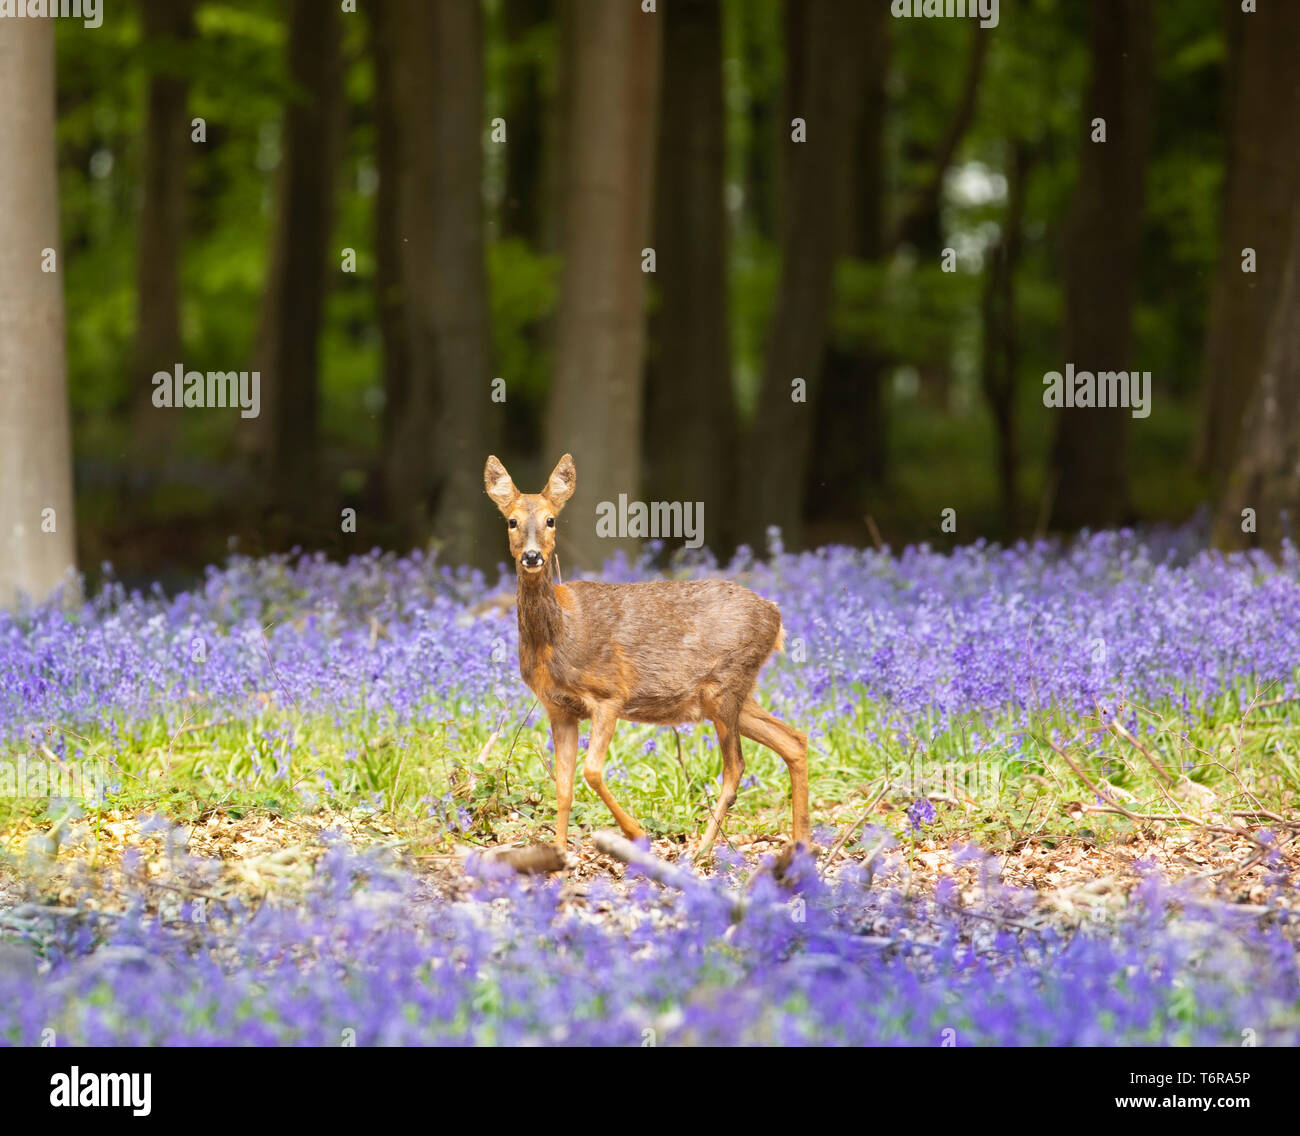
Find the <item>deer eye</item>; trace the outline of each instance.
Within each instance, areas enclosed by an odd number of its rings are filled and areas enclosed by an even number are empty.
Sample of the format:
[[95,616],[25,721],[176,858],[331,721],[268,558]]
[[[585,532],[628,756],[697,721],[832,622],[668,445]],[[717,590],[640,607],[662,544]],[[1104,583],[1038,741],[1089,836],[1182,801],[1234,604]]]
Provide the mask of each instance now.
[[548,517],[546,521],[547,528],[555,528],[555,517]]
[[513,529],[517,528],[517,519],[511,517],[508,521],[508,528]]

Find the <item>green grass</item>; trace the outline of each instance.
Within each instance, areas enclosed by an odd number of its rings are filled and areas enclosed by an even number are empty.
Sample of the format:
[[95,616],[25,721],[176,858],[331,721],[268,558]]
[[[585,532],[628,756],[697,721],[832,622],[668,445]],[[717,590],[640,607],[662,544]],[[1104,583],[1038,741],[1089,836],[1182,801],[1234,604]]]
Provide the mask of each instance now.
[[[927,744],[883,730],[870,742],[888,708],[862,699],[854,716],[816,737],[809,757],[813,821],[841,833],[853,820],[907,832],[904,810],[920,794],[936,802],[937,815],[925,835],[943,842],[973,841],[995,852],[1027,841],[1111,841],[1142,823],[1120,814],[1092,812],[1099,792],[1136,815],[1183,816],[1225,824],[1294,813],[1300,792],[1300,718],[1293,703],[1257,709],[1244,717],[1227,696],[1211,712],[1192,722],[1158,709],[1139,714],[1157,730],[1139,739],[1147,752],[1101,725],[1044,712],[1025,741],[976,754],[970,738],[1013,731],[998,719],[959,722]],[[78,740],[87,757],[107,762],[121,787],[104,808],[155,813],[187,825],[216,810],[238,817],[254,811],[288,817],[325,812],[381,827],[412,852],[447,851],[455,845],[552,839],[555,803],[546,725],[535,708],[527,724],[478,718],[429,722],[400,734],[358,718],[341,731],[334,722],[268,714],[264,719],[169,733],[160,721],[137,727],[127,745],[91,731]],[[621,723],[611,748],[605,775],[614,796],[656,837],[688,839],[700,833],[716,798],[720,761],[712,729],[675,730]],[[764,748],[745,742],[746,776],[726,827],[729,837],[789,833],[789,781],[783,762]],[[0,799],[0,832],[10,833],[50,819],[45,800]],[[576,832],[611,826],[609,813],[579,776],[571,823]],[[1068,738],[1087,728],[1100,744],[1071,744],[1066,761],[1045,740],[1057,728]],[[460,832],[443,823],[444,800],[465,823]],[[908,783],[919,759],[925,784]],[[879,795],[881,805],[867,818],[862,810]]]

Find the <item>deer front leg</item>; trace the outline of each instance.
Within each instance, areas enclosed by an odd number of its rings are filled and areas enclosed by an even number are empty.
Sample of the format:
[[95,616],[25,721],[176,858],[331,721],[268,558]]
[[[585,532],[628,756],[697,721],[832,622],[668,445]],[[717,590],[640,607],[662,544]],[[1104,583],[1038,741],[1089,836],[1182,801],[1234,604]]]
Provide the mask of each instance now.
[[562,852],[567,851],[567,830],[572,803],[579,732],[579,725],[577,719],[553,718],[551,724],[555,755],[555,773],[557,793],[557,809],[555,846]]
[[598,707],[593,711],[591,735],[585,761],[584,775],[588,784],[604,802],[626,836],[634,840],[644,836],[644,830],[616,801],[604,783],[603,770],[607,752],[617,721],[617,712],[607,707]]

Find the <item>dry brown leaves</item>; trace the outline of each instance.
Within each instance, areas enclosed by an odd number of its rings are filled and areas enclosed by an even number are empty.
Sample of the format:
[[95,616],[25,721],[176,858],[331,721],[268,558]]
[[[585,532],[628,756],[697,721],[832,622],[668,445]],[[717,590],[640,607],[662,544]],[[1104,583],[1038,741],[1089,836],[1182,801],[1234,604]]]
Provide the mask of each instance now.
[[[2,837],[6,866],[0,868],[0,911],[25,898],[51,903],[87,902],[75,884],[79,870],[92,869],[100,895],[93,905],[107,911],[121,908],[128,893],[143,888],[151,903],[177,897],[258,904],[268,899],[289,902],[310,883],[326,830],[338,831],[355,849],[385,847],[422,877],[431,894],[464,894],[466,858],[482,849],[463,846],[442,855],[407,855],[400,835],[372,813],[361,810],[348,814],[321,812],[290,817],[258,808],[237,813],[217,808],[168,834],[141,832],[141,819],[115,811],[62,832],[53,856],[50,822],[24,822]],[[1251,905],[1264,899],[1264,874],[1270,870],[1258,861],[1259,846],[1247,835],[1226,834],[1156,822],[1114,840],[1098,841],[1083,834],[1060,839],[1030,838],[995,858],[1001,883],[1040,892],[1044,908],[1060,910],[1121,903],[1144,870],[1154,870],[1169,880],[1199,879],[1225,901]],[[880,880],[929,892],[944,875],[969,884],[974,868],[956,863],[953,849],[932,840],[902,838],[892,850],[874,856]],[[597,851],[588,839],[573,838],[564,879],[567,893],[580,896],[593,879],[625,880],[625,865]],[[784,848],[783,836],[734,837],[729,844],[752,871]],[[689,864],[699,838],[654,840],[651,851],[662,859]],[[870,854],[861,846],[840,852],[829,866],[824,851],[820,867],[832,877]],[[1278,851],[1287,870],[1300,870],[1300,854],[1293,833],[1282,833]],[[129,848],[139,853],[139,867],[129,880],[121,874],[122,854]],[[195,860],[206,863],[203,872],[194,871]]]

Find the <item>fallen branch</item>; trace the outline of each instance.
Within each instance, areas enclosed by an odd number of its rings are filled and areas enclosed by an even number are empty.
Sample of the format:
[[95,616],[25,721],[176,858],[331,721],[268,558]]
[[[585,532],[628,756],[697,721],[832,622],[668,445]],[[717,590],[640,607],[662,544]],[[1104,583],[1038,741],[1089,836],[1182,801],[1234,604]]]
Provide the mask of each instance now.
[[880,791],[869,803],[835,844],[821,866],[819,875],[824,876],[842,849],[857,830],[863,824],[886,794],[889,788],[888,781]]
[[730,903],[732,922],[738,922],[744,915],[744,900],[733,892],[716,888],[704,880],[640,848],[619,833],[611,830],[602,830],[593,834],[592,841],[599,851],[636,868],[649,878],[663,886],[686,892],[703,890],[712,893]]

